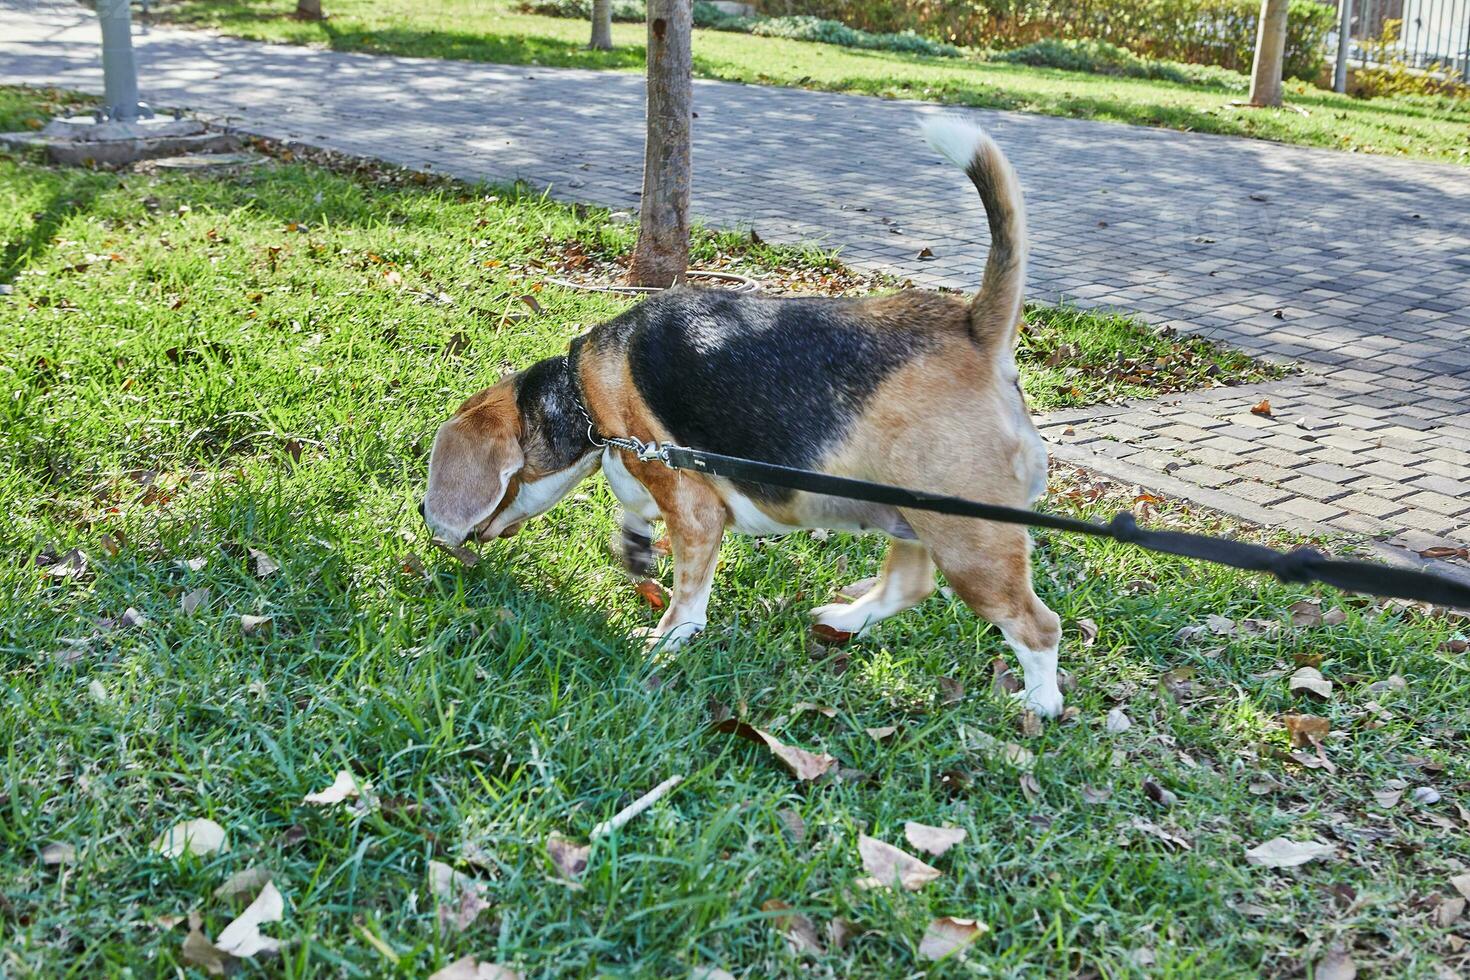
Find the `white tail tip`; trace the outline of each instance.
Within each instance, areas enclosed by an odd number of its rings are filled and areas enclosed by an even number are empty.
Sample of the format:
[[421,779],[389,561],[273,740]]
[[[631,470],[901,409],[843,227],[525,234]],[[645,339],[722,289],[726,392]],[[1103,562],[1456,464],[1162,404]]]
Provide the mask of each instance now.
[[920,125],[921,134],[928,145],[952,163],[961,168],[968,168],[981,150],[993,142],[988,134],[980,127],[962,117],[954,115],[936,115],[925,118]]

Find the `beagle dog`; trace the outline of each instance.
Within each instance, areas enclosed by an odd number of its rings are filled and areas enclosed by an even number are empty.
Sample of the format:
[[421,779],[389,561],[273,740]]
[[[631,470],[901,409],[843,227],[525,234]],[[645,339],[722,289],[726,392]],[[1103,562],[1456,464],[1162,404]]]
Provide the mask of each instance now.
[[1024,667],[1024,705],[1046,717],[1063,710],[1057,676],[1060,619],[1032,591],[1029,532],[1020,527],[742,483],[669,468],[599,442],[597,434],[623,435],[1014,506],[1028,506],[1045,491],[1048,457],[1019,387],[1013,348],[1021,320],[1026,250],[1025,206],[1015,173],[998,147],[981,129],[955,118],[938,117],[923,125],[928,143],[969,175],[986,210],[992,240],[980,290],[971,301],[920,290],[867,298],[778,298],[678,287],[659,294],[572,341],[568,353],[540,361],[469,398],[436,433],[421,511],[431,532],[445,545],[508,536],[562,498],[600,465],[621,505],[625,555],[646,565],[652,521],[665,521],[675,561],[673,597],[648,642],[678,645],[704,628],[718,551],[725,529],[764,536],[806,528],[885,533],[891,540],[880,578],[858,601],[812,609],[817,624],[856,633],[919,603],[934,591],[936,566],[971,610],[998,627]]

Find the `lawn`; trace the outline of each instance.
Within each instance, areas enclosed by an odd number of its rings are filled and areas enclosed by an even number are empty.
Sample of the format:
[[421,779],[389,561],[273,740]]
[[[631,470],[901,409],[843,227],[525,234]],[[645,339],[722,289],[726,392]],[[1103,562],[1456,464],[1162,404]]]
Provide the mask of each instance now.
[[[656,617],[606,555],[615,508],[600,479],[468,570],[431,550],[415,512],[432,428],[469,392],[540,356],[629,301],[545,286],[547,269],[625,253],[630,233],[605,215],[520,193],[274,159],[224,172],[96,174],[0,155],[0,233],[4,247],[0,503],[5,507],[0,619],[0,972],[16,977],[179,976],[192,914],[216,942],[243,903],[213,893],[236,872],[265,868],[283,899],[280,958],[249,957],[247,974],[421,977],[466,954],[535,976],[683,976],[700,967],[760,978],[814,968],[836,975],[1298,975],[1338,947],[1373,975],[1426,976],[1469,966],[1450,879],[1466,870],[1465,622],[1049,534],[1038,536],[1037,589],[1062,614],[1074,716],[1036,730],[1005,695],[1001,639],[943,593],[844,648],[817,646],[802,612],[878,568],[880,542],[837,534],[726,542],[707,635],[663,662],[648,661],[626,634]],[[862,834],[907,849],[905,821],[965,829],[965,839],[929,862],[944,874],[914,891],[859,888]],[[1170,526],[1260,536],[1209,514],[1059,468],[1045,506],[1096,517],[1129,507]],[[699,256],[773,278],[847,281],[831,259],[703,234]],[[598,823],[671,775],[684,782],[564,874],[547,854],[553,834],[584,844]],[[836,764],[819,780],[799,781],[764,748],[708,728],[726,710]],[[967,950],[934,967],[919,958],[921,935],[945,915],[988,926]],[[229,847],[171,859],[152,846],[177,823],[213,819]],[[1247,863],[1246,849],[1277,837],[1323,845],[1311,863],[1281,870]],[[1321,748],[1292,749],[1282,716],[1296,711],[1326,719]],[[434,861],[469,877],[472,894],[437,913]],[[1325,700],[1288,690],[1288,674],[1312,664],[1334,685]],[[0,123],[39,112],[34,93],[0,92]],[[360,794],[336,803],[308,803],[347,769]],[[819,949],[787,944],[798,915],[811,920]],[[1073,312],[1054,328],[1107,334]]]
[[[701,77],[942,102],[1268,139],[1299,144],[1463,163],[1470,162],[1470,101],[1348,98],[1292,80],[1286,97],[1295,109],[1255,110],[1231,105],[1245,96],[1226,88],[1097,75],[980,60],[925,57],[698,29],[694,36],[694,71]],[[290,18],[291,0],[164,0],[153,8],[156,16],[172,23],[213,29],[241,37],[321,45],[340,50],[524,64],[641,70],[645,29],[642,24],[614,23],[614,52],[587,51],[588,26],[582,21],[521,14],[501,0],[326,0],[327,21],[307,24]]]

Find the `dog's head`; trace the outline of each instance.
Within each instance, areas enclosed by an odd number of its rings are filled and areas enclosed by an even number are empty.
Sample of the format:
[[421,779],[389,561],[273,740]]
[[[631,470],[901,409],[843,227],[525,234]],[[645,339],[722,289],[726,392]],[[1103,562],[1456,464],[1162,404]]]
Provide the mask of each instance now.
[[457,546],[473,538],[483,541],[514,535],[526,521],[547,511],[597,466],[598,455],[587,439],[585,422],[577,429],[575,403],[567,405],[568,377],[561,357],[507,378],[469,398],[437,431],[430,458],[428,487],[419,509],[433,535],[448,546]]

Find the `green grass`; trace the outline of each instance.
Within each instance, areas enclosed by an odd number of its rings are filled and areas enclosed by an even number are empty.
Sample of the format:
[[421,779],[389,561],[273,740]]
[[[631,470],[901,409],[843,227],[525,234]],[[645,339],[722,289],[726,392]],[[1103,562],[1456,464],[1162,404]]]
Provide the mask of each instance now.
[[[1288,102],[1302,110],[1254,110],[1230,105],[1243,96],[1226,88],[1106,76],[969,59],[923,57],[699,29],[694,36],[694,70],[700,77],[935,101],[1251,137],[1308,145],[1464,163],[1470,162],[1470,102],[1435,99],[1355,99],[1288,81]],[[328,46],[332,49],[521,64],[640,70],[646,29],[640,24],[613,24],[614,52],[587,51],[588,26],[580,21],[522,14],[487,0],[336,0],[325,5],[330,18],[317,24],[292,20],[290,0],[165,0],[153,9],[165,20],[251,38]]]
[[[817,965],[839,977],[922,973],[914,947],[932,916],[981,918],[992,931],[937,975],[1250,976],[1301,972],[1328,943],[1344,942],[1373,974],[1428,977],[1457,960],[1428,909],[1469,854],[1462,831],[1432,826],[1464,802],[1466,661],[1440,647],[1466,625],[1323,594],[1347,618],[1338,626],[1178,641],[1175,632],[1213,615],[1278,620],[1306,591],[1072,537],[1039,536],[1037,588],[1063,616],[1079,721],[1022,738],[1014,704],[989,688],[1000,637],[942,594],[837,653],[812,645],[801,614],[846,582],[875,573],[881,543],[840,535],[726,542],[707,635],[664,663],[649,663],[625,635],[655,618],[605,555],[615,508],[600,479],[467,571],[430,551],[417,515],[428,435],[465,394],[565,343],[626,301],[542,288],[536,315],[523,302],[562,241],[621,250],[628,232],[541,198],[274,162],[210,176],[67,172],[0,155],[0,212],[15,294],[0,298],[0,502],[7,516],[0,534],[0,971],[15,977],[177,976],[185,930],[161,919],[197,910],[214,937],[234,913],[210,894],[233,871],[265,864],[286,899],[284,957],[246,974],[421,977],[464,953],[516,965],[528,976],[681,976],[702,965],[760,978],[799,970],[761,905],[775,898],[824,923],[841,915],[863,932]],[[902,845],[904,820],[965,827],[969,839],[935,862],[946,876],[912,895],[857,890],[859,832]],[[838,756],[845,778],[801,785],[751,744],[704,734],[711,700],[737,708],[792,743]],[[555,881],[543,844],[553,831],[584,841],[595,824],[672,773],[687,777],[675,793],[595,848],[579,890]],[[463,935],[439,935],[425,881],[428,860],[443,860],[484,881],[492,907]],[[1331,717],[1334,776],[1287,761],[1278,714],[1295,708]],[[229,831],[229,851],[173,862],[149,850],[158,834],[186,817],[212,817]],[[1243,848],[1278,835],[1339,843],[1337,860],[1282,872],[1247,867]],[[1058,471],[1047,507],[1098,516],[1134,504],[1132,492]],[[1288,695],[1280,671],[1310,653],[1339,687],[1321,706]],[[303,805],[343,767],[372,783],[372,803],[359,809]],[[1393,778],[1440,788],[1444,802],[1379,810],[1369,794]],[[1179,527],[1255,533],[1171,504],[1158,517]],[[987,745],[991,736],[1035,753],[1034,785]],[[77,548],[89,562],[78,579],[47,577],[38,563]],[[1161,673],[1192,669],[1189,693],[1158,694]],[[1118,702],[1134,720],[1128,733],[1106,735],[1101,719]],[[59,841],[78,849],[75,863],[45,866],[40,848]],[[35,111],[25,93],[0,92],[6,120]],[[1142,818],[1191,843],[1177,852],[1137,827]],[[241,614],[273,616],[273,634],[243,636]],[[1146,778],[1180,796],[1170,811],[1148,801]],[[774,250],[750,256],[751,268],[810,260]],[[789,842],[777,813],[801,814],[808,837]],[[939,678],[960,679],[968,696],[942,705]],[[261,578],[246,548],[268,552],[281,568]],[[211,604],[186,616],[179,600],[205,587]],[[792,712],[800,700],[835,706],[837,717]],[[1106,803],[1084,804],[1082,786],[1111,788]],[[734,242],[704,237],[704,260]],[[1090,647],[1078,634],[1084,617],[1099,627]],[[1367,687],[1398,673],[1405,690]],[[862,729],[901,725],[881,743]],[[130,606],[147,622],[116,624]]]

